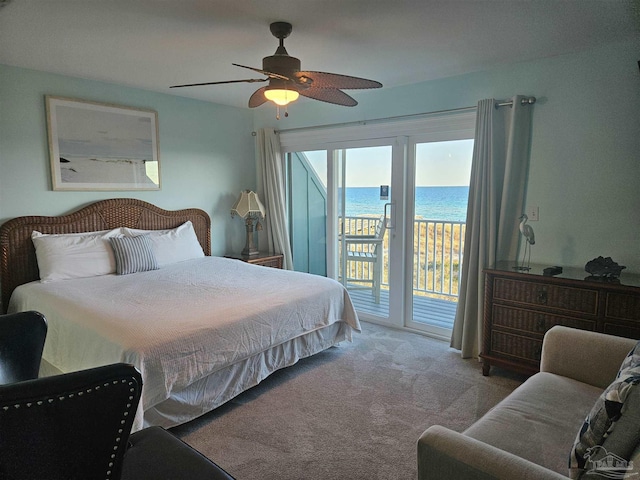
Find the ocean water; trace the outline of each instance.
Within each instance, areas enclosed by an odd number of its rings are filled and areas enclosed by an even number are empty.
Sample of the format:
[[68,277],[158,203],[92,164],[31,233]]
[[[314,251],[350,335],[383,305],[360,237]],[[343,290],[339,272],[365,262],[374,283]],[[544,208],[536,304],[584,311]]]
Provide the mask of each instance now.
[[[466,215],[469,187],[465,186],[441,187],[417,187],[415,201],[415,215],[424,219],[447,221],[466,221]],[[346,216],[373,215],[382,215],[384,211],[384,205],[389,200],[380,200],[380,187],[352,187],[346,189]]]

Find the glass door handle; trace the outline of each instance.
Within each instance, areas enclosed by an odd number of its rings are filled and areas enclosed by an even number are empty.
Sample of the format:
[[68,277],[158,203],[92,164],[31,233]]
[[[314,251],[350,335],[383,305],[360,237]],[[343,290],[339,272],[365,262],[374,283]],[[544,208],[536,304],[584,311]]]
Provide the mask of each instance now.
[[[391,229],[391,230],[395,229],[395,202],[389,202],[384,204],[384,220],[386,229]],[[389,215],[388,211],[388,207],[394,207],[389,209],[392,215]]]

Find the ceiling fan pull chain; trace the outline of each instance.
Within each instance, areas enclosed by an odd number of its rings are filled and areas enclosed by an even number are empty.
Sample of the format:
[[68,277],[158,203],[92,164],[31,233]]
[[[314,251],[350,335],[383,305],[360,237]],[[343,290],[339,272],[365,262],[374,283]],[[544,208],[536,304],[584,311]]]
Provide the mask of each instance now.
[[276,117],[277,120],[280,120],[280,108],[277,104],[276,106],[277,110]]

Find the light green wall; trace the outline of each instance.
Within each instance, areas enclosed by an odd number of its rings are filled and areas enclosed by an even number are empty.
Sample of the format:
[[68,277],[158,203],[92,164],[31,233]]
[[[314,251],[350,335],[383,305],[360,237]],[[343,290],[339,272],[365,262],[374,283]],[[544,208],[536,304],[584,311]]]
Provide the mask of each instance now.
[[[191,207],[201,208],[209,213],[212,219],[212,251],[214,255],[242,249],[244,245],[244,226],[240,220],[230,218],[229,210],[241,189],[257,187],[251,111],[115,85],[0,65],[0,223],[12,217],[23,215],[58,215],[72,211],[95,200],[117,197],[139,198],[169,210]],[[126,191],[106,192],[70,192],[52,191],[51,184],[44,97],[48,94],[156,110],[158,114],[162,189],[157,192]]]
[[539,101],[534,107],[531,155],[527,199],[527,205],[539,206],[540,221],[531,223],[536,233],[536,244],[533,248],[532,261],[552,265],[581,266],[598,255],[609,256],[632,271],[640,273],[640,74],[637,63],[640,58],[640,40],[547,59],[505,66],[491,70],[408,86],[353,94],[360,104],[353,108],[334,106],[306,99],[289,107],[289,117],[275,120],[275,109],[267,105],[256,109],[254,128],[269,126],[282,129],[355,121],[471,106],[484,98],[504,99],[515,94],[535,95]]
[[[227,213],[239,190],[256,187],[254,145],[250,130],[268,126],[283,129],[395,116],[469,106],[484,98],[506,98],[514,94],[536,95],[527,204],[540,206],[540,221],[532,224],[538,238],[532,254],[532,262],[580,266],[598,255],[609,256],[628,267],[628,271],[640,272],[640,192],[640,75],[637,62],[640,58],[640,40],[543,60],[510,65],[482,72],[408,86],[353,94],[361,104],[354,108],[339,107],[305,99],[289,107],[290,117],[275,121],[275,109],[267,105],[250,111],[114,85],[0,65],[0,222],[18,215],[57,215],[99,199],[115,197],[136,197],[170,209],[196,206],[212,214],[214,255],[244,247],[244,229],[238,219],[232,220]],[[64,96],[158,110],[163,184],[161,192],[55,192],[51,190],[44,104],[44,94]]]

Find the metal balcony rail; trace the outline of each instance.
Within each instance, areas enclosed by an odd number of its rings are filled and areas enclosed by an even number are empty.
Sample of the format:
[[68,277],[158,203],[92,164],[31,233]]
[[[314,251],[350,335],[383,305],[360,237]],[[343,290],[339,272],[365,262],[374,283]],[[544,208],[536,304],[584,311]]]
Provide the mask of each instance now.
[[[439,297],[451,300],[458,300],[466,222],[460,222],[415,218],[414,223],[413,295],[426,295]],[[373,268],[367,263],[347,261],[346,269],[347,287],[352,288],[370,286],[373,278]],[[376,217],[350,216],[344,218],[342,231],[347,235],[373,235],[380,219]],[[382,288],[388,288],[388,236],[384,236]],[[365,251],[369,248],[368,244],[355,247]],[[343,258],[341,250],[339,258]]]

